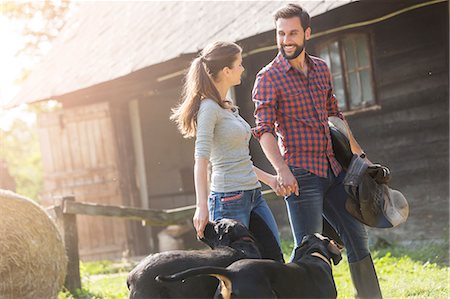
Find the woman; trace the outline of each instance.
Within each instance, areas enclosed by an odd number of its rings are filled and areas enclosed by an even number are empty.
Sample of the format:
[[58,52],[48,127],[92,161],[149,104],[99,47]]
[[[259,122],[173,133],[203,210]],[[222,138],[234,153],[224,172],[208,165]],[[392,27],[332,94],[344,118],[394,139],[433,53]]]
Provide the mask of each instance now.
[[[199,237],[203,237],[203,232],[208,220],[217,220],[223,218],[230,218],[240,221],[248,227],[251,211],[259,215],[271,230],[279,246],[280,243],[277,226],[271,210],[261,195],[259,179],[276,191],[277,185],[276,177],[254,167],[249,154],[249,141],[251,137],[251,130],[249,125],[239,114],[236,106],[226,96],[230,88],[241,83],[241,76],[243,72],[241,49],[237,44],[225,42],[216,42],[205,47],[200,56],[194,59],[187,74],[183,92],[182,103],[174,109],[171,119],[176,122],[181,133],[187,138],[196,136],[195,149],[194,179],[196,192],[196,209],[193,219],[194,226]],[[208,196],[208,162],[212,164],[210,195]]]

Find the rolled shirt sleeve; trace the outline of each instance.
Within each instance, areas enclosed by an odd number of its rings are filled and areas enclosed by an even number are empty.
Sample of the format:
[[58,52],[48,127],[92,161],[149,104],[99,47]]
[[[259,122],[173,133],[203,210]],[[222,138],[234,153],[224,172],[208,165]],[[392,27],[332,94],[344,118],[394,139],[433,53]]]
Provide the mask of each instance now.
[[218,108],[220,108],[215,102],[209,99],[206,99],[201,102],[199,110],[197,116],[197,129],[195,145],[195,149],[194,158],[205,158],[209,160],[211,154],[212,142],[213,142],[214,130],[218,117]]
[[273,83],[267,75],[263,74],[258,74],[255,83],[252,94],[252,99],[255,105],[255,110],[254,114],[255,118],[255,128],[252,129],[253,136],[259,140],[261,136],[265,133],[270,133],[275,136],[274,124],[276,121],[276,111],[277,103],[276,90],[274,87]]

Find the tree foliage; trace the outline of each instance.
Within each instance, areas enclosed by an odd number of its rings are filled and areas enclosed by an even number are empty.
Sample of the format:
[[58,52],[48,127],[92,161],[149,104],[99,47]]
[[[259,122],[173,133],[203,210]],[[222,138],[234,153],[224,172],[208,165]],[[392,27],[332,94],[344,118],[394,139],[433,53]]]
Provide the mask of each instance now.
[[6,1],[1,3],[0,10],[1,14],[12,20],[20,21],[22,28],[22,34],[25,40],[22,48],[18,53],[19,55],[36,56],[40,56],[44,47],[48,46],[64,27],[68,13],[73,3],[67,0],[59,1],[53,1],[45,0],[43,1]]
[[30,125],[20,119],[16,119],[9,129],[0,129],[0,159],[6,162],[10,174],[14,177],[16,185],[16,192],[32,199],[38,200],[38,196],[42,189],[43,179],[43,175],[40,149],[35,126]]

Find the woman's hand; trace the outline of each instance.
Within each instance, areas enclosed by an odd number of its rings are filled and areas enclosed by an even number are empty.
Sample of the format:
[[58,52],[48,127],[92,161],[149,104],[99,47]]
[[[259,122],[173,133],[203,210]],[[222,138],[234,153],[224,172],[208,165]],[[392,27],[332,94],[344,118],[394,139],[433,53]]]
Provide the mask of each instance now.
[[209,213],[207,205],[199,205],[197,207],[193,217],[193,224],[199,238],[203,238],[204,236],[204,230],[209,220]]
[[278,190],[281,196],[288,196],[293,193],[295,193],[298,197],[299,193],[299,188],[298,183],[295,177],[289,168],[286,166],[277,174]]
[[267,180],[266,184],[275,192],[277,196],[284,196],[281,193],[280,187],[278,183],[277,176],[273,175],[270,175]]

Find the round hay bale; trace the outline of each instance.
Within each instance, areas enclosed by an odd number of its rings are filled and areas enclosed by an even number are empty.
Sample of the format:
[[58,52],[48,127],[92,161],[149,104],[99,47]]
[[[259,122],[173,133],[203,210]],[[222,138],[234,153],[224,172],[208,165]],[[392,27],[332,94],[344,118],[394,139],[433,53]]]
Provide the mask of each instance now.
[[63,242],[61,236],[54,223],[43,209],[32,201],[13,192],[0,189],[0,298],[4,299],[17,298],[25,299],[50,298],[56,298],[65,278],[67,263],[67,259]]

